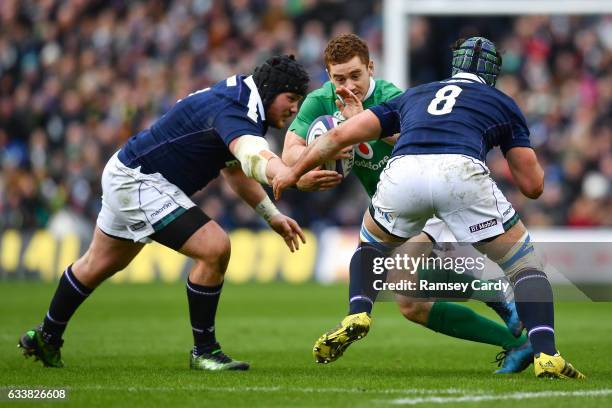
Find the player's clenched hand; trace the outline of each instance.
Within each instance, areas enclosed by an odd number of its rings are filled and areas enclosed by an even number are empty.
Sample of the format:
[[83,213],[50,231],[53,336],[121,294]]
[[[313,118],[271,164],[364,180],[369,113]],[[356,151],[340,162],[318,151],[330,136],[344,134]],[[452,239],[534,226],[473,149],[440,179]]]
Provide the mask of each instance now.
[[305,174],[298,180],[297,185],[298,189],[302,191],[312,192],[313,191],[322,191],[330,189],[338,185],[342,180],[342,176],[335,171],[327,170],[314,170]]
[[272,181],[273,192],[276,200],[280,199],[282,193],[285,189],[289,187],[297,184],[299,178],[294,174],[291,168],[285,167],[277,172],[275,176]]
[[361,100],[352,92],[343,86],[336,87],[336,93],[342,100],[337,99],[335,102],[341,114],[347,119],[356,115],[364,110]]
[[282,214],[277,214],[271,218],[269,225],[275,232],[282,236],[286,244],[292,252],[299,249],[299,240],[306,244],[305,236],[297,222],[291,218]]

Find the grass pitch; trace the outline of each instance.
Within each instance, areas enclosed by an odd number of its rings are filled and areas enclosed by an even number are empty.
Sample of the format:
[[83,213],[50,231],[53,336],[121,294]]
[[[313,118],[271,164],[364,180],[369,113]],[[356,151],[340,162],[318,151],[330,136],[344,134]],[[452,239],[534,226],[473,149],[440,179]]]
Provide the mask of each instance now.
[[[271,284],[225,285],[217,319],[217,334],[225,352],[235,358],[250,361],[251,371],[213,373],[188,370],[188,357],[192,343],[185,291],[183,284],[102,285],[75,315],[66,332],[63,357],[67,367],[60,369],[43,368],[41,364],[23,358],[16,346],[19,335],[39,322],[45,313],[55,286],[50,284],[5,282],[0,284],[0,402],[11,405],[6,396],[8,388],[68,388],[68,398],[60,406],[101,406],[105,407],[142,406],[238,406],[324,406],[377,407],[411,405],[422,406],[569,407],[612,406],[612,371],[611,362],[612,303],[563,302],[556,305],[557,345],[564,355],[589,378],[584,382],[536,380],[531,367],[519,375],[495,376],[493,360],[498,349],[492,346],[466,342],[434,333],[402,319],[393,303],[376,304],[372,330],[366,339],[352,345],[341,359],[329,365],[316,365],[311,354],[313,342],[322,332],[336,325],[345,313],[346,286]],[[470,303],[475,309],[491,317],[493,313],[481,304]],[[22,401],[17,406],[41,406],[42,402]]]

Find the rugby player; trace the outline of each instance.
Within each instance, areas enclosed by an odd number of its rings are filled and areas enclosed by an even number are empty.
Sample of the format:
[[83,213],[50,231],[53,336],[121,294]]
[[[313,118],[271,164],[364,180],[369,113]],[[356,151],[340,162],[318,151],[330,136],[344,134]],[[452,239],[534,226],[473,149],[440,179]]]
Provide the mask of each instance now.
[[18,341],[26,356],[34,356],[46,366],[63,367],[60,350],[63,343],[62,336],[70,319],[76,310],[102,282],[127,266],[147,242],[156,241],[193,259],[194,265],[188,276],[186,287],[194,344],[190,357],[190,368],[202,370],[247,370],[249,363],[232,359],[222,351],[215,334],[215,316],[230,255],[230,241],[223,229],[190,200],[190,196],[204,187],[221,173],[235,192],[263,218],[275,232],[282,236],[292,252],[299,248],[299,241],[305,242],[303,232],[294,220],[282,214],[271,201],[260,183],[268,184],[276,168],[284,167],[279,157],[271,152],[264,136],[269,126],[280,128],[297,112],[299,103],[307,91],[309,79],[305,69],[291,56],[274,56],[256,68],[252,75],[234,75],[208,88],[199,90],[180,100],[150,127],[131,137],[107,163],[102,176],[102,205],[91,243],[85,254],[65,269],[41,326],[26,332]]
[[[330,40],[324,52],[324,60],[330,80],[320,88],[309,93],[302,104],[285,137],[282,159],[286,164],[294,164],[306,147],[307,132],[311,123],[320,115],[331,115],[342,121],[362,111],[398,96],[401,92],[397,87],[388,81],[373,78],[374,63],[370,58],[367,43],[354,34],[344,34]],[[453,337],[500,346],[503,350],[500,356],[502,366],[496,373],[511,373],[521,371],[527,367],[532,359],[532,349],[525,335],[521,335],[522,328],[513,302],[505,302],[503,291],[474,291],[463,295],[484,301],[500,315],[508,327],[499,324],[460,304],[439,300],[434,302],[413,300],[408,296],[396,296],[401,313],[409,320],[430,329]],[[370,198],[374,195],[381,174],[391,154],[396,136],[359,144],[355,149],[356,156],[352,170]],[[432,242],[456,241],[445,224],[437,218],[431,218],[426,224],[422,233],[412,238],[410,248],[422,247],[426,250],[431,250]],[[325,190],[338,184],[342,178],[334,180],[329,175],[329,171],[315,169],[305,174],[298,182],[299,189],[307,191]],[[419,269],[418,279],[430,281],[470,282],[475,279],[468,274],[460,274],[448,271]],[[370,298],[350,290],[349,309],[354,311],[364,302],[371,302]],[[366,229],[361,228],[361,241],[368,242]],[[318,361],[327,361],[318,358],[320,344],[316,343],[314,354]],[[339,98],[335,89],[342,89],[346,98]]]
[[[511,205],[495,184],[485,163],[485,155],[494,147],[499,146],[507,161],[515,183],[526,197],[536,200],[544,189],[544,173],[530,144],[529,131],[524,117],[514,100],[495,88],[496,79],[501,69],[502,59],[494,44],[484,37],[473,37],[466,40],[458,40],[453,47],[452,78],[408,89],[398,97],[364,111],[319,138],[307,148],[292,168],[282,170],[274,177],[273,186],[277,199],[283,189],[295,183],[301,175],[335,156],[347,146],[400,133],[392,155],[381,177],[369,209],[364,216],[363,227],[368,233],[369,242],[359,246],[351,261],[351,277],[371,274],[373,259],[385,254],[377,243],[399,243],[419,234],[430,217],[435,215],[442,219],[459,241],[471,243],[499,265],[513,284],[518,315],[525,326],[534,352],[534,370],[537,377],[582,379],[586,378],[559,354],[555,342],[553,292],[540,260],[535,252],[528,232]],[[322,358],[335,359],[354,341],[366,335],[370,326],[372,305],[363,304],[342,321],[341,328],[328,333],[320,353]],[[373,287],[361,287],[355,292],[377,295]]]

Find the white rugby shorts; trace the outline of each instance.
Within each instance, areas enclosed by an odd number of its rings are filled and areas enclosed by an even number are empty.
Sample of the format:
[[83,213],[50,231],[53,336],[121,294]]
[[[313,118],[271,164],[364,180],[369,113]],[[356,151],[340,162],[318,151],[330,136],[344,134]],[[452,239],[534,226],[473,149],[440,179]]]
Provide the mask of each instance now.
[[427,233],[434,241],[439,243],[448,242],[457,242],[455,237],[445,223],[440,219],[435,216],[429,219],[428,219],[423,228],[422,231]]
[[515,215],[515,211],[490,176],[490,171],[484,163],[468,156],[453,154],[433,154],[429,155],[405,155],[392,158],[381,175],[372,203],[375,220],[390,233],[408,239],[422,231],[426,223],[432,216],[436,216],[444,222],[459,242],[473,243],[504,233],[503,224]]
[[117,158],[118,152],[111,157],[105,167],[102,176],[102,208],[97,219],[97,226],[104,232],[112,236],[128,239],[138,242],[146,243],[151,242],[150,235],[160,230],[195,205],[187,195],[179,188],[164,178],[160,173],[144,174],[140,172],[140,167],[133,169],[126,166]]

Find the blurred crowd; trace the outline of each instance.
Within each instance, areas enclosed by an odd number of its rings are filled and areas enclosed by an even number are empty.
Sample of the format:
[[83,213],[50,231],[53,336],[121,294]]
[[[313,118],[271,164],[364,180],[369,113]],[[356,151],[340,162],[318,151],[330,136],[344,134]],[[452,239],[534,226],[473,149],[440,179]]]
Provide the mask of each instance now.
[[506,163],[498,149],[489,154],[487,162],[498,184],[518,210],[527,225],[585,227],[608,226],[612,224],[612,16],[577,16],[556,15],[546,16],[459,18],[414,18],[411,22],[411,75],[413,83],[429,82],[447,75],[452,55],[434,44],[451,44],[456,38],[484,34],[496,42],[503,55],[502,73],[496,86],[515,99],[525,114],[531,131],[531,140],[546,173],[544,194],[536,201],[525,199],[514,186]]
[[[100,176],[105,162],[126,139],[149,125],[181,97],[236,73],[247,73],[271,54],[292,53],[309,69],[313,90],[327,79],[321,55],[328,39],[340,33],[355,32],[368,42],[379,73],[382,44],[381,3],[377,2],[351,2],[344,0],[174,0],[170,1],[2,0],[0,10],[0,229],[49,227],[60,232],[70,228],[91,228],[100,207]],[[526,115],[532,131],[532,141],[547,171],[545,194],[537,202],[522,198],[512,184],[508,169],[499,154],[491,154],[488,163],[502,188],[529,225],[612,226],[612,203],[610,196],[612,173],[612,18],[604,16],[534,16],[513,18],[467,19],[412,18],[410,29],[412,85],[449,76],[450,56],[447,46],[459,36],[487,35],[499,44],[504,56],[503,74],[497,86],[516,99]],[[319,193],[289,192],[279,206],[306,226],[357,225],[368,200],[351,176],[335,190]],[[261,229],[262,221],[221,181],[216,181],[193,198],[207,214],[227,228],[243,226]],[[270,131],[273,149],[280,151],[284,131]]]

